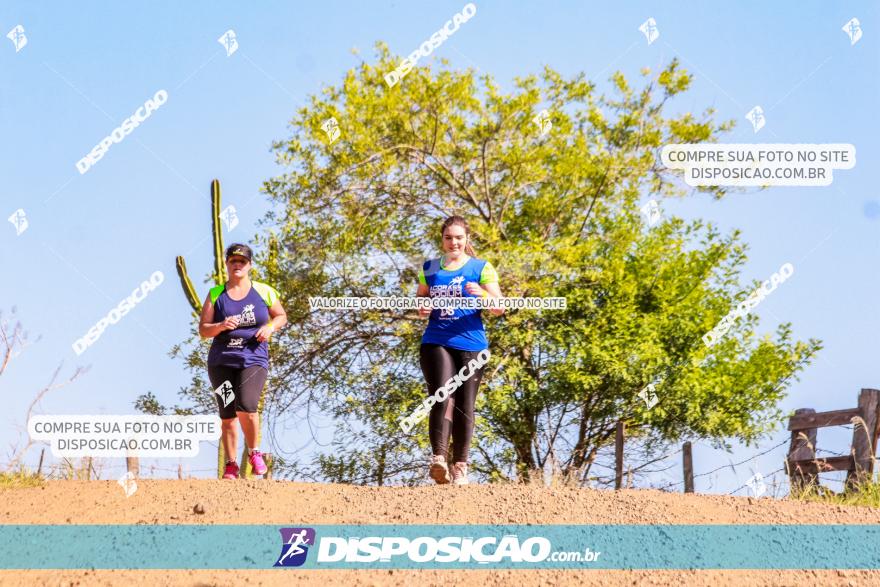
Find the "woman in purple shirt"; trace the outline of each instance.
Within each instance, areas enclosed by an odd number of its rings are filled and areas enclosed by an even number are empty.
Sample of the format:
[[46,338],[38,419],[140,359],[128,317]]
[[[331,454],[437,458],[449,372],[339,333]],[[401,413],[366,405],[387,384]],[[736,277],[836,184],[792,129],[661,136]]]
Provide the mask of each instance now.
[[222,424],[222,441],[227,460],[223,479],[236,479],[240,470],[235,459],[237,452],[237,433],[236,420],[240,423],[249,452],[249,460],[256,475],[264,475],[267,469],[257,444],[260,425],[257,407],[268,372],[268,341],[272,333],[287,323],[286,313],[279,300],[279,292],[267,285],[249,279],[253,251],[245,244],[232,244],[226,251],[226,261],[229,278],[225,284],[212,288],[203,305],[198,332],[203,337],[213,337],[207,363],[209,377],[215,390]]

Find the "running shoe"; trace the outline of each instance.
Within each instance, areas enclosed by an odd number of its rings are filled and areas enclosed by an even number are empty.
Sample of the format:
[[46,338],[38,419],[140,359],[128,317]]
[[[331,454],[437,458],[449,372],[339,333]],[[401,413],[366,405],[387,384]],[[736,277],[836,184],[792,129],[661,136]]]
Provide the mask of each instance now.
[[253,471],[256,475],[264,475],[267,471],[267,467],[260,451],[255,450],[251,453],[249,457],[249,461],[252,467]]
[[236,462],[232,461],[226,463],[223,479],[237,479],[239,475],[239,468]]
[[453,484],[458,485],[465,485],[469,484],[467,473],[467,462],[457,462],[453,464],[452,473],[452,480]]
[[450,478],[445,455],[433,455],[431,461],[429,472],[430,477],[438,484],[446,484],[450,482]]

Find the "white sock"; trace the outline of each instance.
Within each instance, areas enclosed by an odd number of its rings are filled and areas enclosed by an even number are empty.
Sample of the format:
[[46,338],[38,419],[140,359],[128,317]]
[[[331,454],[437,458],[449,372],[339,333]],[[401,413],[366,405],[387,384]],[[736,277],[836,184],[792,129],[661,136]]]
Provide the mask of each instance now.
[[249,455],[254,453],[255,451],[259,451],[259,447],[255,447],[253,448],[249,448]]

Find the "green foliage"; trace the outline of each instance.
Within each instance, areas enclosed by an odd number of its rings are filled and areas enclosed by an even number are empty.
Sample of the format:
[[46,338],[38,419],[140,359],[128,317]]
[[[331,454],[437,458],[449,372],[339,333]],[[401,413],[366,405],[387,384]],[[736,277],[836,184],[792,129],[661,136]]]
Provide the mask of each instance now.
[[160,404],[153,392],[148,392],[138,397],[134,404],[135,409],[142,413],[150,415],[164,415],[166,410],[164,406]]
[[[645,69],[639,88],[615,72],[608,95],[581,74],[568,78],[548,67],[539,75],[515,79],[507,92],[488,75],[420,65],[391,89],[382,78],[397,62],[380,43],[375,66],[364,62],[346,73],[339,87],[329,87],[294,114],[290,137],[273,145],[283,173],[263,186],[274,206],[265,221],[265,277],[283,292],[291,326],[273,345],[274,374],[265,406],[277,418],[301,418],[319,413],[333,417],[334,442],[302,475],[348,483],[414,483],[422,479],[428,446],[425,421],[407,436],[397,425],[426,395],[417,349],[426,323],[414,313],[310,311],[308,296],[413,295],[420,261],[439,254],[439,224],[453,212],[468,217],[478,254],[497,266],[505,296],[567,297],[566,311],[519,311],[485,319],[493,355],[480,388],[472,468],[488,480],[523,480],[551,465],[566,482],[585,480],[599,450],[613,439],[615,422],[625,420],[629,434],[666,443],[688,438],[757,440],[779,421],[778,403],[793,379],[821,347],[818,340],[794,341],[789,324],[780,324],[773,335],[758,335],[756,317],[741,318],[719,344],[707,349],[700,340],[754,285],[740,282],[747,249],[737,232],[722,236],[712,224],[669,217],[651,229],[642,223],[639,200],[685,197],[681,181],[660,164],[659,150],[667,143],[712,142],[734,125],[731,121],[715,122],[711,108],[699,114],[667,114],[666,104],[688,90],[692,77],[674,60],[654,77]],[[320,125],[331,116],[339,121],[342,136],[331,145]],[[637,393],[653,381],[660,403],[648,411]],[[547,108],[553,127],[543,136],[533,119]],[[721,199],[728,191],[714,186],[698,190]]]

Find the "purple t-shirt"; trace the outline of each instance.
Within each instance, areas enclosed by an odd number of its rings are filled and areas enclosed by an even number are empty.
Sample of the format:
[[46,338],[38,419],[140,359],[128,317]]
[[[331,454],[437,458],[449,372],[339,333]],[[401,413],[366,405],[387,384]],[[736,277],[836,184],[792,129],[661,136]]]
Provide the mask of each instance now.
[[255,337],[258,330],[269,322],[270,318],[268,310],[278,295],[277,291],[267,285],[257,282],[252,282],[252,286],[246,296],[241,300],[233,300],[222,285],[212,289],[211,296],[214,300],[214,322],[221,322],[231,316],[239,316],[240,320],[238,328],[224,331],[214,337],[208,356],[208,366],[224,366],[243,369],[252,366],[262,366],[268,369],[268,343],[258,341]]

